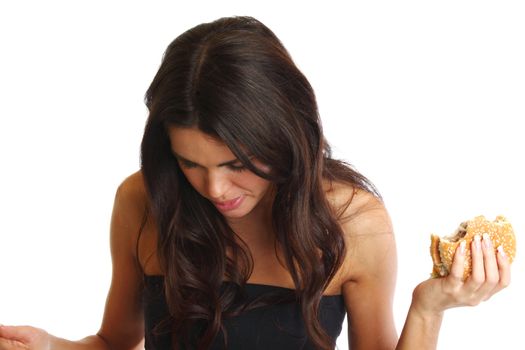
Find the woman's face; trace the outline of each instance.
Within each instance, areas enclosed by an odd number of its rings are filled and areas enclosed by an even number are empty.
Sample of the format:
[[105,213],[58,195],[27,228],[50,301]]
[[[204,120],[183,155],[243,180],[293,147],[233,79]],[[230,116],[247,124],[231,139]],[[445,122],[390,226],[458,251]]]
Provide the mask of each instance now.
[[[267,180],[263,179],[244,167],[238,159],[224,143],[204,133],[196,128],[171,127],[168,132],[172,151],[182,171],[195,190],[213,203],[218,210],[227,218],[242,218],[252,211],[270,191],[271,183]],[[253,164],[263,171],[267,171],[269,167],[252,158]]]

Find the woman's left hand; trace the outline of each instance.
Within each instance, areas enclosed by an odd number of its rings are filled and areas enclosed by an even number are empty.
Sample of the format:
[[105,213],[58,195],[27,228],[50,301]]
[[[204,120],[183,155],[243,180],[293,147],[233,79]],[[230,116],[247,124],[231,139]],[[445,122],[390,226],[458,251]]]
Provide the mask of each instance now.
[[430,279],[419,284],[414,291],[412,307],[419,312],[427,315],[442,314],[445,309],[462,306],[474,306],[489,299],[493,295],[508,286],[510,282],[510,264],[508,259],[501,248],[495,249],[488,235],[473,240],[471,244],[472,274],[463,282],[463,276],[465,256],[465,245],[459,245],[455,253],[453,264],[449,275],[445,277]]

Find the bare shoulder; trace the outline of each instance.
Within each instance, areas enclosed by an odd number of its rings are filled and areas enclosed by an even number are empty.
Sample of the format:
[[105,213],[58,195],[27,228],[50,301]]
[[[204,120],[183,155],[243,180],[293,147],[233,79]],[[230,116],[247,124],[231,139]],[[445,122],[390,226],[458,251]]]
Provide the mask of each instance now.
[[117,234],[124,235],[123,239],[129,240],[134,254],[143,272],[147,274],[154,275],[162,274],[156,254],[157,242],[157,233],[155,221],[151,214],[146,190],[143,175],[141,171],[137,171],[123,180],[117,191],[115,202],[114,216],[115,222],[124,230],[116,231]]
[[383,201],[374,194],[367,191],[348,184],[336,182],[325,183],[325,192],[329,203],[344,229],[345,235],[349,237],[356,236],[364,236],[374,234],[392,234],[392,229],[389,215],[384,205]]
[[118,187],[117,192],[117,197],[122,197],[122,199],[137,205],[144,206],[146,202],[146,193],[142,171],[138,170],[125,178]]
[[137,171],[124,179],[118,187],[115,196],[112,218],[112,241],[117,242],[119,247],[125,244],[131,248],[133,252],[136,243],[138,239],[138,233],[143,225],[144,218],[147,212],[147,198],[142,173]]
[[115,196],[115,209],[118,215],[124,215],[126,219],[132,224],[136,224],[137,220],[141,221],[143,219],[145,212],[148,208],[148,201],[142,173],[140,170],[125,178],[118,187]]
[[348,184],[334,182],[326,187],[327,198],[341,225],[347,250],[344,263],[339,272],[339,278],[342,283],[358,280],[375,273],[395,258],[395,242],[391,220],[383,201],[374,194]]

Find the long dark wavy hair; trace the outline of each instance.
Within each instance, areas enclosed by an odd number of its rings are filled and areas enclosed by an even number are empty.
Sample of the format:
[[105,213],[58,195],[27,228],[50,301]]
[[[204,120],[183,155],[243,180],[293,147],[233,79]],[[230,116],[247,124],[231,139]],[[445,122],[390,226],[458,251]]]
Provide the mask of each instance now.
[[[144,98],[149,112],[141,147],[141,167],[150,203],[150,209],[157,226],[159,238],[157,250],[160,263],[165,276],[165,292],[171,318],[171,328],[175,349],[189,341],[189,335],[196,326],[200,331],[196,348],[207,349],[222,329],[222,319],[235,314],[234,306],[252,271],[253,263],[248,247],[242,244],[216,208],[190,185],[183,174],[171,150],[167,129],[172,126],[195,127],[225,143],[246,168],[274,184],[275,192],[272,208],[272,223],[277,244],[282,250],[287,268],[295,285],[295,300],[299,302],[310,340],[320,349],[333,349],[336,343],[323,331],[318,318],[318,309],[323,292],[341,266],[346,250],[337,214],[327,201],[322,180],[340,181],[376,193],[368,180],[344,162],[332,159],[328,143],[324,139],[313,89],[294,63],[286,49],[272,31],[256,19],[249,17],[230,17],[196,26],[176,38],[165,51],[161,65]],[[271,171],[265,174],[250,161],[252,156],[270,166]],[[224,276],[232,282],[224,288]]]

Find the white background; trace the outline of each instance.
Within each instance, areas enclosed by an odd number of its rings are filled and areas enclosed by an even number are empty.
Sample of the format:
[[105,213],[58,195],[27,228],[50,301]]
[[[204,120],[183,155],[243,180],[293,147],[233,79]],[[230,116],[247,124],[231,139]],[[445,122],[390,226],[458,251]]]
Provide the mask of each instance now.
[[[449,234],[462,220],[482,213],[491,218],[502,213],[512,221],[518,237],[518,251],[510,287],[478,307],[447,310],[439,341],[439,349],[525,349],[522,330],[525,288],[523,251],[525,176],[523,168],[524,129],[520,121],[525,115],[525,9],[521,1],[374,1],[326,4],[278,1],[243,2],[215,1],[204,2],[130,1],[20,1],[0,4],[0,273],[0,323],[36,325],[65,338],[78,339],[98,331],[110,278],[109,221],[115,189],[123,179],[139,168],[139,145],[147,113],[142,98],[159,65],[163,51],[175,36],[200,23],[231,15],[251,15],[262,21],[279,36],[315,89],[327,137],[334,146],[336,156],[348,160],[376,183],[383,195],[395,225],[399,256],[399,269],[395,303],[396,326],[401,330],[414,286],[428,277],[432,264],[428,253],[429,233]],[[340,349],[347,349],[345,330],[338,341]]]

